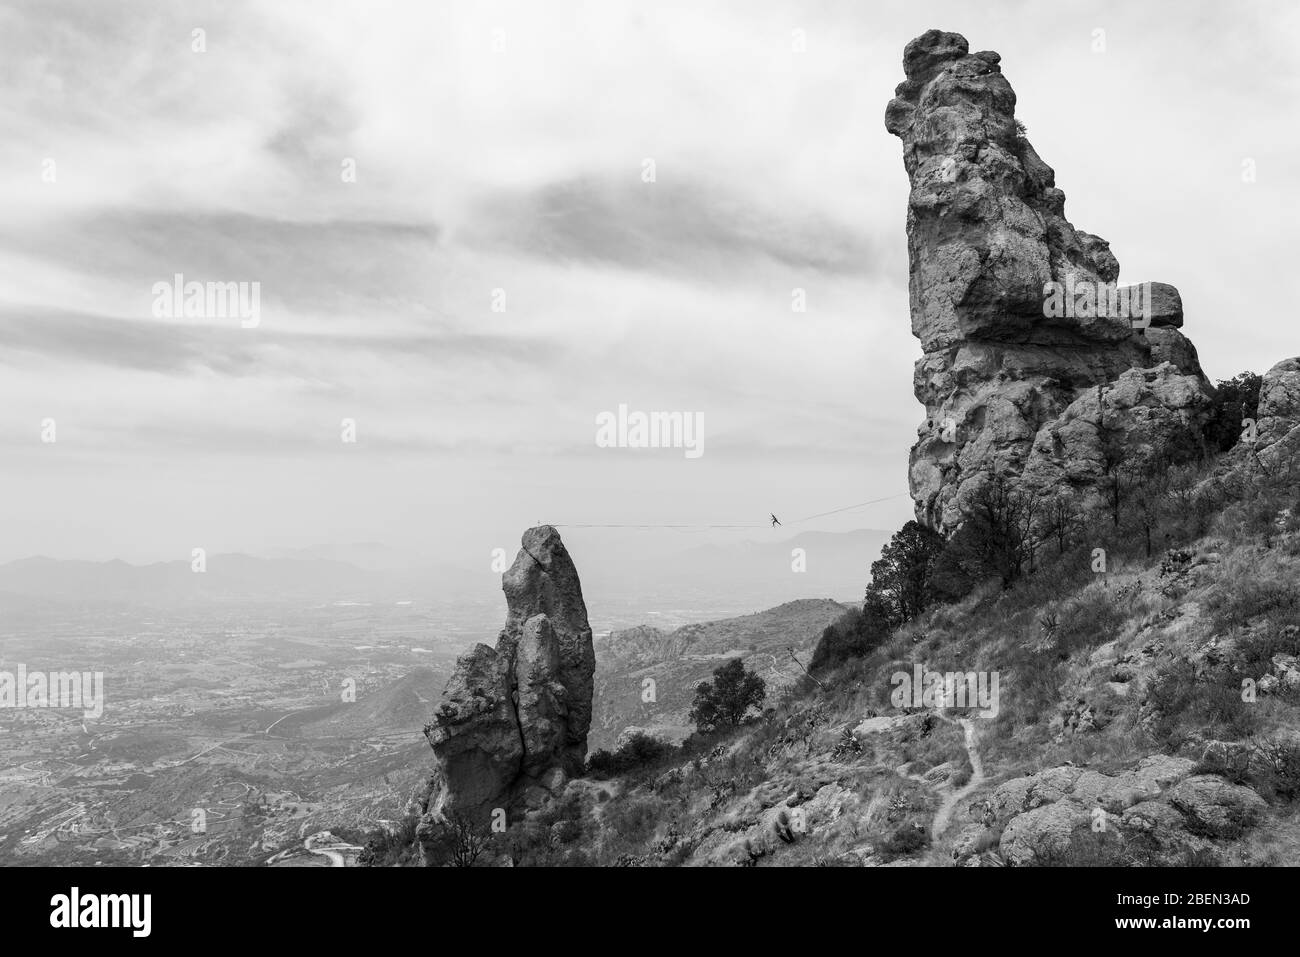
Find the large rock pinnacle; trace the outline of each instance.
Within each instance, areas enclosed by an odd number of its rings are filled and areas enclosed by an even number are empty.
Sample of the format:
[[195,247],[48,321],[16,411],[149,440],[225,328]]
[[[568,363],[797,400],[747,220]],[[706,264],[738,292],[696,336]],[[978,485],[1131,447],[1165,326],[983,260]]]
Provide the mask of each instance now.
[[557,531],[548,525],[526,530],[518,557],[502,578],[509,611],[495,648],[480,644],[461,658],[443,694],[442,703],[424,730],[437,758],[437,794],[431,794],[430,810],[435,813],[461,812],[474,816],[533,800],[583,770],[592,712],[594,657],[592,637],[577,571]]
[[1183,305],[1175,287],[1156,282],[1126,290],[1116,286],[1120,266],[1105,240],[1072,227],[1064,212],[1065,196],[1015,120],[1016,97],[994,52],[969,53],[965,37],[932,29],[906,46],[903,62],[906,76],[886,110],[885,128],[900,138],[911,189],[907,218],[911,327],[925,353],[915,366],[914,391],[927,413],[912,451],[909,481],[919,521],[947,531],[961,522],[964,503],[990,476],[1001,475],[1036,490],[1095,487],[1116,440],[1130,461],[1188,452],[1196,441],[1211,392],[1191,343],[1180,333]]

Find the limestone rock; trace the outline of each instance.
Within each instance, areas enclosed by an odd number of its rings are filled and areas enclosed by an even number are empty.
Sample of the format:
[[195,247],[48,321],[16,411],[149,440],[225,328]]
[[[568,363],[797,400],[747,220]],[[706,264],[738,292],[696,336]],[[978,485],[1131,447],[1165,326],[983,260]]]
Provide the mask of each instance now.
[[1245,786],[1233,784],[1216,775],[1198,775],[1182,780],[1167,795],[1168,802],[1187,816],[1191,830],[1212,837],[1236,838],[1246,829],[1257,823],[1266,804],[1256,792]]
[[1183,304],[1177,288],[1167,283],[1155,282],[1149,284],[1150,295],[1149,308],[1150,328],[1181,327],[1183,323]]
[[509,612],[495,648],[480,644],[459,659],[441,702],[425,732],[437,759],[433,789],[427,802],[431,813],[463,812],[473,816],[522,803],[535,806],[582,771],[591,719],[594,663],[592,636],[576,570],[556,530],[548,525],[527,530],[520,553],[502,579]]
[[[1098,817],[1104,817],[1106,832],[1113,832],[1120,848],[1139,835],[1146,839],[1145,847],[1172,859],[1184,852],[1214,851],[1214,840],[1235,838],[1258,823],[1267,804],[1254,790],[1211,774],[1192,774],[1198,765],[1191,759],[1154,753],[1126,770],[1107,773],[1067,766],[1051,768],[997,785],[986,803],[994,823],[1003,825],[1000,850],[1007,862],[1017,865],[1038,863],[1069,852],[1082,831],[1092,830]],[[970,840],[953,850],[961,860],[975,851]]]
[[519,775],[523,754],[522,738],[511,697],[510,660],[485,644],[478,644],[472,651],[460,658],[444,692],[439,709],[424,731],[439,760],[435,774],[442,793],[450,803],[449,809],[492,807],[492,802],[508,792]]
[[1088,813],[1079,805],[1069,801],[1058,801],[1029,811],[1013,818],[1003,831],[1000,848],[1007,861],[1016,865],[1030,864],[1045,855],[1063,852],[1070,847],[1072,836],[1077,829],[1089,827],[1091,820]]
[[1192,344],[1180,333],[1184,306],[1174,286],[1154,282],[1126,291],[1116,285],[1120,266],[1105,241],[1070,225],[1054,172],[1035,152],[1013,115],[1017,99],[993,52],[970,53],[961,35],[932,30],[909,43],[904,52],[905,78],[885,112],[886,129],[900,138],[911,188],[907,218],[912,329],[925,352],[914,368],[914,391],[927,413],[912,451],[909,481],[919,521],[946,532],[960,524],[966,500],[994,473],[1034,489],[1096,487],[1109,437],[1122,436],[1125,455],[1154,456],[1183,451],[1204,421],[1211,394]]
[[1300,358],[1289,358],[1278,363],[1262,376],[1257,417],[1257,440],[1253,450],[1269,467],[1293,459],[1300,453]]

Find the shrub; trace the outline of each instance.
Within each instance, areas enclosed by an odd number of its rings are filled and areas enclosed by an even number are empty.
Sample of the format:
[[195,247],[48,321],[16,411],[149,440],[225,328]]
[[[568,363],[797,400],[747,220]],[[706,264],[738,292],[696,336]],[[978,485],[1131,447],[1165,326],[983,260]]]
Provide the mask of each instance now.
[[1238,442],[1243,428],[1242,423],[1245,418],[1255,419],[1257,415],[1261,376],[1252,372],[1243,372],[1231,379],[1219,381],[1204,431],[1205,440],[1211,449],[1222,452],[1230,449]]
[[842,617],[825,628],[812,656],[808,670],[815,672],[837,666],[850,659],[864,657],[887,640],[890,634],[890,629],[884,616],[876,610],[851,609]]
[[425,842],[426,856],[430,863],[435,864],[444,862],[455,867],[472,867],[486,848],[488,830],[478,825],[467,815],[451,813],[441,826],[433,830],[432,839]]
[[587,768],[589,773],[597,777],[607,777],[625,774],[655,763],[676,750],[672,745],[644,733],[636,733],[630,737],[613,753],[603,749],[590,754],[587,759]]
[[610,803],[604,815],[603,821],[608,831],[618,836],[621,845],[640,845],[647,841],[657,826],[662,809],[659,802],[650,797],[632,797],[618,802]]
[[991,578],[997,579],[1006,590],[1031,568],[1038,541],[1037,536],[1039,504],[1034,496],[1016,489],[1002,475],[987,480],[967,501],[965,521],[949,541],[935,574],[943,581],[963,580],[974,583]]
[[1295,801],[1300,795],[1300,746],[1293,742],[1268,742],[1257,746],[1256,750],[1263,768],[1260,778],[1261,786],[1286,802]]
[[1223,669],[1198,678],[1194,665],[1187,661],[1179,659],[1152,677],[1147,689],[1146,703],[1151,712],[1150,732],[1158,742],[1172,751],[1199,731],[1208,731],[1216,736],[1246,737],[1257,729],[1259,715],[1242,700],[1240,683],[1232,669]]
[[372,832],[364,842],[363,849],[358,856],[358,865],[363,866],[383,867],[413,864],[418,857],[417,840],[417,830],[419,823],[419,817],[415,815],[407,815],[395,828],[382,827]]
[[929,836],[927,831],[915,822],[909,822],[901,825],[895,829],[880,842],[877,847],[878,852],[891,859],[896,857],[908,855],[924,848],[929,845]]
[[714,682],[702,682],[697,686],[690,717],[699,731],[704,732],[738,727],[744,722],[751,709],[761,706],[766,694],[766,684],[760,676],[746,670],[741,659],[735,658],[713,671]]
[[1116,589],[1107,588],[1104,583],[1097,582],[1086,587],[1073,600],[1066,603],[1060,610],[1057,625],[1052,631],[1057,653],[1063,659],[1068,658],[1077,649],[1097,646],[1114,638],[1127,617],[1126,611],[1120,607]]
[[866,606],[884,618],[890,628],[915,619],[936,601],[934,574],[939,558],[946,546],[943,537],[913,520],[906,523],[882,550],[881,558],[871,565],[871,581],[866,594]]

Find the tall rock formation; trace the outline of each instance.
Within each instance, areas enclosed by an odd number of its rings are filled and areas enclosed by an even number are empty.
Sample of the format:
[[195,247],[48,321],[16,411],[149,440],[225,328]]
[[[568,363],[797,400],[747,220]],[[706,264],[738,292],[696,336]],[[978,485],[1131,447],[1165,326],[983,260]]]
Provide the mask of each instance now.
[[509,612],[494,649],[482,643],[459,659],[436,714],[424,730],[436,756],[434,792],[429,795],[428,810],[435,815],[455,811],[477,817],[494,809],[534,802],[583,770],[592,713],[594,658],[592,637],[577,571],[556,529],[542,525],[524,532],[520,553],[502,579]]
[[1064,194],[1014,118],[1016,98],[994,52],[968,53],[968,41],[958,34],[931,30],[905,46],[903,80],[885,114],[886,130],[900,137],[911,188],[907,218],[912,329],[925,351],[914,370],[914,392],[927,411],[911,454],[909,482],[919,521],[946,532],[960,523],[965,503],[991,475],[1005,475],[1027,489],[1095,488],[1116,455],[1130,462],[1193,451],[1212,392],[1190,341],[1181,334],[1183,306],[1176,288],[1159,282],[1128,290],[1116,287],[1120,266],[1105,240],[1074,228],[1064,216]]
[[1300,358],[1289,358],[1278,363],[1262,376],[1260,389],[1257,425],[1258,432],[1256,442],[1248,448],[1260,463],[1272,469],[1282,465],[1292,469],[1300,458]]

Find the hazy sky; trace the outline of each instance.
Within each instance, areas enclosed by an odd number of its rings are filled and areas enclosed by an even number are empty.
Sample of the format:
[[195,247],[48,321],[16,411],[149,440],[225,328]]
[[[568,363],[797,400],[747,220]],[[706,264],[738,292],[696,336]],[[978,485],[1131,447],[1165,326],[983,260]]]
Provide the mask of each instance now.
[[[1300,353],[1289,286],[1300,225],[1298,6],[1286,3],[687,2],[137,3],[41,0],[0,6],[0,551],[0,561],[32,554],[139,561],[188,557],[190,548],[255,551],[325,542],[381,541],[472,563],[534,523],[762,523],[772,511],[799,528],[895,527],[911,514],[906,498],[797,526],[800,517],[906,491],[906,456],[923,411],[913,398],[904,225],[907,189],[899,142],[882,128],[906,41],[932,26],[964,33],[974,49],[999,50],[1031,139],[1067,193],[1070,220],[1112,242],[1125,281],[1168,280],[1182,289],[1190,334],[1212,379]],[[595,416],[619,408],[700,412],[705,454],[596,447]],[[260,283],[260,325],[243,329],[237,317],[157,318],[152,286],[178,272],[188,280]],[[357,443],[341,442],[341,419],[356,419]],[[793,288],[806,289],[807,313],[791,311]],[[57,442],[40,441],[44,419],[56,420]],[[1244,159],[1255,161],[1256,182],[1241,181]],[[655,183],[643,182],[643,160],[655,160]],[[493,311],[493,289],[505,290],[505,312]]]

